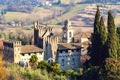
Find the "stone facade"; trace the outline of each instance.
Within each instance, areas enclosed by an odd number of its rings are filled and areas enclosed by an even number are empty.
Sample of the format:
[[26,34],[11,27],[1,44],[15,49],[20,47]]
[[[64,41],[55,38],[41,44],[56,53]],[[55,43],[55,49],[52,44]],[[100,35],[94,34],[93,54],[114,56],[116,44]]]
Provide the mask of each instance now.
[[30,59],[32,55],[36,54],[38,58],[38,61],[44,60],[44,53],[42,49],[37,47],[34,45],[23,45],[25,46],[21,45],[21,41],[19,41],[11,42],[5,41],[3,42],[4,46],[4,60],[6,60],[10,62],[19,63],[21,62],[25,64],[27,63],[28,64]]
[[14,62],[15,63],[24,62],[22,63],[28,64],[30,57],[34,54],[36,54],[38,57],[39,61],[44,60],[51,60],[51,58],[53,62],[57,62],[61,65],[60,67],[62,70],[71,69],[77,70],[81,65],[80,58],[81,54],[82,56],[83,51],[82,47],[83,45],[82,43],[89,39],[83,38],[82,37],[81,42],[74,42],[74,32],[72,28],[71,23],[69,20],[67,20],[64,27],[63,28],[63,35],[62,40],[64,40],[60,43],[58,43],[58,37],[53,35],[52,29],[53,31],[53,27],[44,26],[39,25],[39,23],[38,21],[34,22],[34,37],[33,41],[34,45],[26,45],[22,46],[20,41],[16,41],[12,43],[10,42],[4,42],[4,51],[5,59],[9,59],[9,60]]
[[62,38],[63,42],[68,43],[74,42],[73,41],[74,33],[72,28],[71,23],[68,19],[65,23],[65,24],[63,28],[63,34]]
[[19,41],[11,42],[5,41],[7,42],[3,42],[4,46],[4,59],[10,61],[11,62],[18,63],[20,59],[20,55],[19,55],[21,48],[21,42]]
[[[78,45],[69,44],[63,43],[65,44],[59,44],[59,47],[57,53],[58,54],[57,57],[57,62],[62,65],[59,67],[63,70],[71,69],[76,70],[80,67],[80,61],[81,49],[80,45],[78,48]],[[66,48],[61,48],[64,47],[67,46]]]
[[52,32],[52,29],[54,28],[50,27],[41,26],[40,27],[39,22],[34,22],[34,45],[38,45],[37,46],[44,49],[44,55],[45,53],[44,58],[45,60],[49,60],[47,59],[52,58],[54,62],[55,62],[57,50],[58,38],[59,37],[55,37]]

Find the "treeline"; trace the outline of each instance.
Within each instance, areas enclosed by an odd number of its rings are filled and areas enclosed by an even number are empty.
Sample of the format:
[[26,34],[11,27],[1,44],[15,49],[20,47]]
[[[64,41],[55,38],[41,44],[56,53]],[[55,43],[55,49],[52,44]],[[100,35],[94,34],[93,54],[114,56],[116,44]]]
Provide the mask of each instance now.
[[7,11],[10,11],[23,12],[29,13],[33,10],[33,6],[35,6],[39,4],[39,3],[41,3],[36,0],[0,0],[0,5],[6,5],[7,7]]
[[85,0],[85,2],[86,2],[89,3],[87,2],[93,3],[97,3],[95,2],[100,3],[115,3],[120,2],[120,0]]
[[39,1],[37,0],[0,0],[0,4],[3,5],[9,5],[13,4],[14,6],[14,4],[25,5],[35,5],[39,3]]

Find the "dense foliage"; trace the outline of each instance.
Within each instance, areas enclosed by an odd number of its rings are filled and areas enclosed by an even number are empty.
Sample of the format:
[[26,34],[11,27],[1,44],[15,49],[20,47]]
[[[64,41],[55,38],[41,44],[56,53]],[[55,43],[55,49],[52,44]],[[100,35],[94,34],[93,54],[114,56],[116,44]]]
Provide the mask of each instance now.
[[5,62],[5,64],[4,64],[6,68],[7,75],[6,80],[51,80],[49,79],[54,80],[52,79],[59,80],[57,79],[67,80],[67,77],[60,75],[56,75],[58,74],[54,75],[52,74],[54,73],[50,72],[49,73],[45,70],[39,69],[33,69],[20,67],[19,65],[15,64],[13,64]]
[[0,80],[4,80],[6,76],[6,72],[3,65],[2,58],[2,51],[0,49]]
[[[118,27],[116,32],[116,27],[114,22],[114,18],[111,12],[109,10],[108,14],[107,29],[105,27],[103,18],[102,16],[100,20],[100,13],[99,8],[97,8],[96,17],[95,15],[94,29],[92,40],[92,48],[90,50],[91,62],[87,64],[93,64],[91,65],[90,65],[88,69],[84,72],[83,79],[87,80],[91,79],[89,80],[118,80],[120,79],[119,75],[120,77],[120,55],[119,51],[120,47],[120,38],[119,33],[120,35],[120,30]],[[89,76],[90,75],[92,76]]]
[[118,60],[120,60],[120,27],[118,27],[116,33],[117,31],[118,41],[118,51],[117,52],[118,56]]
[[101,66],[104,62],[104,60],[106,56],[106,46],[107,34],[106,29],[104,24],[104,20],[103,17],[100,16],[100,13],[99,6],[97,6],[97,11],[95,16],[94,25],[94,31],[92,35],[92,45],[90,53],[92,54],[90,54],[91,56],[91,64],[94,66]]
[[98,3],[115,3],[120,2],[120,0],[85,0],[87,2],[96,3],[100,2]]
[[108,53],[111,58],[113,58],[117,59],[118,43],[118,40],[116,32],[116,29],[113,16],[111,12],[108,12],[108,33],[107,46]]

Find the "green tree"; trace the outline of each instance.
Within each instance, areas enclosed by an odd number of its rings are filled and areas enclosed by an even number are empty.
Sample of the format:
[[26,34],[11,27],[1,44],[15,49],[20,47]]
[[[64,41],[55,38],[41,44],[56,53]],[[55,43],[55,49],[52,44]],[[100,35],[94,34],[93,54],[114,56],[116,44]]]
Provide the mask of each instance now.
[[99,77],[98,73],[99,71],[99,67],[97,66],[93,66],[84,71],[82,76],[82,80],[100,80]]
[[118,58],[120,61],[120,27],[117,27],[117,32],[116,30],[118,37],[118,50],[117,55],[118,53]]
[[41,70],[47,69],[48,64],[49,65],[47,61],[42,61],[38,63],[38,68],[43,69]]
[[38,59],[37,55],[32,55],[29,62],[30,62],[31,67],[33,68],[37,67],[38,63]]
[[71,69],[69,69],[65,71],[65,75],[69,78],[67,79],[77,80],[75,79],[79,74],[78,73]]
[[96,66],[97,65],[99,64],[99,53],[100,45],[99,47],[100,41],[99,33],[100,31],[100,13],[99,6],[97,6],[97,11],[95,16],[94,25],[94,31],[92,35],[92,42],[91,55],[91,61],[92,65]]
[[120,80],[120,61],[115,59],[116,58],[107,58],[106,61],[106,65],[105,66],[107,74],[104,76],[106,76],[106,80]]
[[107,54],[106,47],[107,49],[106,43],[107,37],[107,33],[104,23],[104,19],[105,18],[101,17],[100,22],[100,28],[99,32],[100,40],[99,40],[100,42],[99,46],[100,44],[100,51],[99,49],[100,53],[99,51],[100,56],[99,61],[100,59],[100,64],[102,64],[105,60],[106,56],[107,58]]
[[50,64],[51,70],[53,73],[53,74],[57,74],[60,75],[61,73],[60,66],[61,65],[55,62],[53,62]]
[[[113,16],[111,12],[109,10],[108,15],[108,24],[107,22],[108,26],[108,32],[107,47],[107,51],[109,56],[106,60],[106,66],[105,64],[106,72],[107,72],[106,75],[106,79],[109,80],[119,80],[120,79],[119,75],[120,77],[120,69],[119,65],[120,67],[120,62],[118,58],[118,52],[119,46],[118,42],[119,44],[118,38],[116,33],[116,29]],[[118,33],[119,33],[118,29],[117,32]]]
[[108,23],[107,21],[108,27],[108,33],[107,46],[107,51],[109,55],[110,58],[114,58],[117,59],[118,43],[118,40],[116,32],[116,26],[115,28],[114,18],[111,12],[109,10],[108,15]]

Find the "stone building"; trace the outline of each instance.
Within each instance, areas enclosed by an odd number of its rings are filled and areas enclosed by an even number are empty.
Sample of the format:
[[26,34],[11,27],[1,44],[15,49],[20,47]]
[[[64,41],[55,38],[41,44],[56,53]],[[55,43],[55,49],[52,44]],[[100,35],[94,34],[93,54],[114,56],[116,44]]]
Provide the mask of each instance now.
[[29,59],[30,59],[32,55],[36,54],[38,58],[38,61],[44,60],[44,54],[43,49],[40,48],[34,45],[23,45],[22,46],[21,41],[17,41],[11,42],[5,41],[3,42],[4,46],[4,55],[3,59],[11,62],[18,63],[23,62],[24,64],[28,64],[29,63]]
[[81,50],[81,46],[79,44],[75,43],[69,44],[71,43],[60,43],[62,44],[58,44],[57,58],[57,62],[62,65],[59,67],[63,70],[70,69],[77,70],[80,66],[80,60]]
[[[88,41],[88,39],[84,38],[79,40],[83,40],[81,41],[75,42],[74,32],[72,28],[71,23],[69,20],[67,20],[64,25],[63,30],[62,42],[58,42],[58,37],[56,36],[54,36],[53,29],[53,27],[45,26],[41,25],[40,26],[38,21],[34,22],[34,35],[33,40],[32,40],[34,44],[32,45],[26,45],[22,46],[20,41],[16,41],[11,43],[12,42],[4,42],[4,51],[5,59],[15,63],[24,62],[22,63],[28,64],[29,60],[31,56],[31,55],[36,54],[38,57],[39,61],[44,60],[52,60],[53,62],[57,62],[61,65],[60,67],[62,70],[71,69],[77,70],[82,64],[80,60],[80,57],[85,54],[83,54],[83,47],[82,47],[84,42]],[[89,45],[88,43],[87,45]]]
[[51,59],[51,57],[54,62],[57,62],[62,65],[59,67],[63,70],[69,69],[73,69],[75,70],[80,67],[81,63],[80,65],[80,57],[82,53],[81,50],[82,50],[81,48],[81,44],[82,46],[81,42],[74,42],[74,32],[72,28],[74,28],[71,25],[71,23],[68,19],[65,23],[64,28],[63,26],[63,31],[62,42],[58,42],[58,37],[56,36],[54,36],[54,34],[52,30],[54,29],[51,27],[40,26],[39,23],[40,22],[35,22],[34,25],[34,45],[36,45],[44,50],[44,59],[47,60]]
[[34,45],[36,45],[41,48],[44,49],[44,55],[45,53],[44,58],[45,60],[49,60],[47,59],[51,58],[53,59],[54,62],[56,58],[57,49],[58,45],[57,47],[58,41],[58,37],[54,36],[53,32],[52,34],[52,29],[54,28],[51,27],[39,26],[39,22],[38,21],[34,23]]

